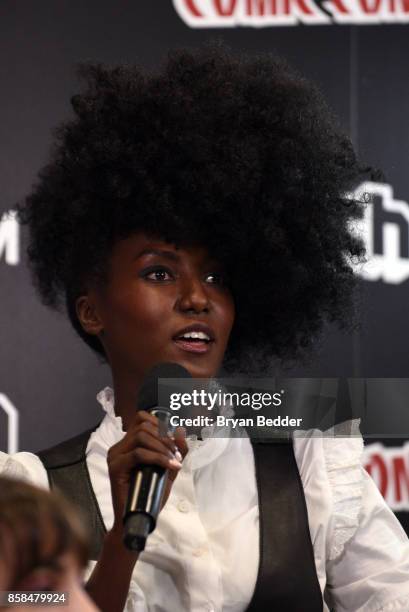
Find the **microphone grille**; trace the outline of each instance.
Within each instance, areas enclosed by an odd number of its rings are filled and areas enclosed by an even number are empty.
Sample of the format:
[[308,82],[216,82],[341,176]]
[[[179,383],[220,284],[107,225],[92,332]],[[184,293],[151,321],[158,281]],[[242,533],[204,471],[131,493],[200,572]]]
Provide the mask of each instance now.
[[138,409],[145,410],[149,410],[157,406],[158,406],[158,379],[163,378],[191,378],[191,375],[186,368],[176,363],[161,363],[154,366],[149,372],[145,378],[138,395]]

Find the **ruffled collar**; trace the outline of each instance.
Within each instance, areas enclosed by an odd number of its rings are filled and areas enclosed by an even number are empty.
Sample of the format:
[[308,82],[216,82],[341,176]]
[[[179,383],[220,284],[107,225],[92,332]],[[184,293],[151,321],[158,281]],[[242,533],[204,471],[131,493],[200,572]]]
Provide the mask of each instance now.
[[[114,391],[111,387],[107,386],[96,395],[96,399],[101,406],[110,421],[123,432],[123,428],[122,417],[115,415],[115,400]],[[219,413],[226,417],[234,416],[234,409],[232,405],[228,403],[219,405]],[[220,429],[214,426],[209,427],[202,428],[202,435],[203,439],[211,437],[214,433]]]
[[107,386],[98,393],[96,397],[97,400],[106,414],[100,426],[97,431],[98,437],[104,449],[107,450],[114,444],[120,441],[125,435],[123,428],[122,418],[116,415],[114,406],[115,404],[113,389]]
[[103,410],[112,418],[116,418],[114,407],[114,392],[111,387],[107,386],[98,393],[96,397],[97,400],[100,404]]
[[[231,437],[242,437],[247,435],[235,430],[234,433],[229,425],[221,427],[214,424],[209,427],[202,428],[201,432],[202,440],[198,440],[196,436],[188,436],[187,441],[189,449],[188,460],[183,463],[190,464],[191,469],[196,469],[212,461],[222,454],[226,447]],[[107,386],[98,393],[96,397],[106,415],[99,428],[99,433],[104,442],[104,446],[108,448],[120,440],[125,434],[121,417],[115,414],[115,398],[113,389]],[[219,405],[220,414],[227,416],[234,416],[234,411],[233,406],[229,405]]]

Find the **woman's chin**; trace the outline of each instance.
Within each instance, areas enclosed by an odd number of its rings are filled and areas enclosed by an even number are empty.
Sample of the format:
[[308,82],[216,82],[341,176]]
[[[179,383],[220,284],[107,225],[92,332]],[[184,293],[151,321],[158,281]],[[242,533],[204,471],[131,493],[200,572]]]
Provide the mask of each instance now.
[[178,364],[185,368],[190,374],[194,378],[212,378],[217,373],[218,369],[213,363],[209,363],[209,360],[201,359],[196,359],[188,354],[186,355],[179,355],[175,357],[173,361]]

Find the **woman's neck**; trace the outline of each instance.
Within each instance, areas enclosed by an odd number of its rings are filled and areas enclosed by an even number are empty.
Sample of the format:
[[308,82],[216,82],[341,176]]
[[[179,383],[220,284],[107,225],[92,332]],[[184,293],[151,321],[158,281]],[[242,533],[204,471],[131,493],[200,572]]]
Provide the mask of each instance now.
[[115,415],[122,417],[123,429],[126,432],[134,419],[138,409],[137,403],[139,390],[142,383],[141,379],[137,380],[134,375],[128,377],[114,372],[112,372],[115,401]]

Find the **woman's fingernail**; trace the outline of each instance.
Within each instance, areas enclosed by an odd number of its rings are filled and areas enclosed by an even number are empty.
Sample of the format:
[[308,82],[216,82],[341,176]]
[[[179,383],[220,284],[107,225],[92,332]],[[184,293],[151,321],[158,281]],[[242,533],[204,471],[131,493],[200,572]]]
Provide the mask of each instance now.
[[176,459],[180,462],[182,462],[183,457],[182,456],[179,450],[176,450],[174,454]]
[[168,462],[172,467],[181,468],[182,466],[182,464],[178,460],[174,458],[175,459],[169,459]]

